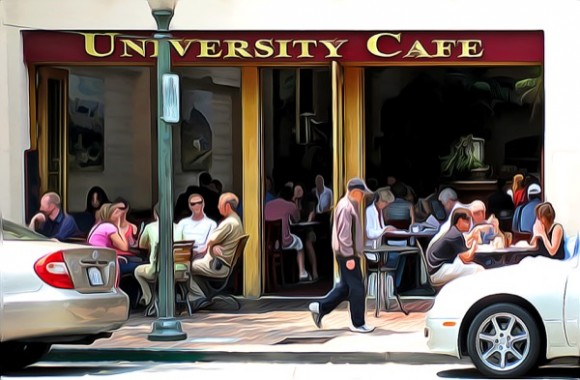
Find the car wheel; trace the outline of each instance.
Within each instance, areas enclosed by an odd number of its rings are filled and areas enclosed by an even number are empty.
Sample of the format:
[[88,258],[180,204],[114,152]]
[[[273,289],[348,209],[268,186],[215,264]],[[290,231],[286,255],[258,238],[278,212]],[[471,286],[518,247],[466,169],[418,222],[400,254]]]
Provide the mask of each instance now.
[[537,325],[529,313],[521,307],[510,304],[497,304],[484,309],[475,317],[469,328],[467,342],[468,353],[477,369],[488,377],[518,377],[528,372],[537,365],[540,351],[541,340]]
[[9,342],[0,343],[0,359],[2,372],[19,369],[23,368],[40,360],[49,350],[51,346],[50,344],[42,343],[31,343]]

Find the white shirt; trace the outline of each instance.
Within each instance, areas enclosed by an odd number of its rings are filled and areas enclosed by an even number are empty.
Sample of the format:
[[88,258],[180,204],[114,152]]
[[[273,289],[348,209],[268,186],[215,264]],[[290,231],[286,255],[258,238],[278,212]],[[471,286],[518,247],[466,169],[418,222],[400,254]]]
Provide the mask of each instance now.
[[316,194],[318,202],[316,208],[316,213],[320,214],[327,211],[331,209],[333,198],[333,193],[331,189],[325,186],[324,185],[322,193],[320,195],[316,190]]
[[193,220],[191,216],[180,220],[176,229],[176,240],[194,240],[196,246],[201,246],[205,244],[209,235],[217,226],[216,222],[204,215],[204,218],[200,220]]
[[368,247],[372,246],[373,240],[380,238],[384,231],[385,225],[382,213],[376,207],[374,203],[369,206],[365,209],[366,225],[366,246]]

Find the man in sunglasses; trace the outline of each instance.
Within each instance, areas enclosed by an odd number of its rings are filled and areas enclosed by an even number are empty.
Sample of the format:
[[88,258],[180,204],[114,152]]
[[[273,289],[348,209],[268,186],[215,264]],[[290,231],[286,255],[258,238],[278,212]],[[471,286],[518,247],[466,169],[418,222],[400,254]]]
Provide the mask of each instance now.
[[199,255],[206,251],[206,243],[209,235],[215,230],[217,226],[216,222],[205,215],[204,208],[204,199],[200,194],[194,193],[189,196],[188,203],[191,215],[179,221],[176,228],[176,241],[183,240],[193,240],[197,248],[193,253]]

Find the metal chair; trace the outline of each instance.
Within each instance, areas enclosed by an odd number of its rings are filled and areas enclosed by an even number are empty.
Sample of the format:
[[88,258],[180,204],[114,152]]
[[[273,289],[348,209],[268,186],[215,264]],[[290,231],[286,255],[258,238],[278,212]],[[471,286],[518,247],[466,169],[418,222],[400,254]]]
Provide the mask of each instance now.
[[218,299],[224,300],[225,302],[230,301],[234,304],[237,310],[240,310],[240,305],[237,299],[232,294],[228,293],[228,289],[234,276],[232,275],[236,269],[236,265],[243,254],[249,235],[242,235],[238,241],[231,265],[222,260],[223,265],[229,268],[226,278],[216,278],[198,275],[193,276],[195,280],[204,291],[209,302],[208,307]]

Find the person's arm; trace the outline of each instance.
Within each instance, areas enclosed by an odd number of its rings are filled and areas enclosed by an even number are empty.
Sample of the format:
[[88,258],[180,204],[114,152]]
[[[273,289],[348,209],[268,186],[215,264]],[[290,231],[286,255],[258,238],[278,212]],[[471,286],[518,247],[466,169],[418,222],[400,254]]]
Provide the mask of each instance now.
[[226,240],[227,236],[229,236],[233,230],[233,226],[229,223],[224,223],[222,222],[210,235],[206,243],[207,251],[212,257],[215,255],[219,255],[222,251],[213,253],[213,247],[219,245]]
[[38,230],[40,225],[45,222],[46,218],[45,215],[39,212],[33,216],[29,224],[28,228],[34,231]]
[[472,262],[475,256],[475,252],[476,250],[477,244],[472,244],[470,248],[463,252],[458,255],[462,262],[466,264]]
[[62,241],[75,236],[79,235],[80,231],[74,219],[67,215],[64,219],[62,224],[58,231],[54,237],[56,240]]
[[120,231],[120,226],[116,225],[116,231],[115,231],[109,235],[109,239],[110,238],[113,245],[118,249],[122,251],[128,251],[129,249],[129,245],[125,237]]
[[175,231],[174,240],[177,241],[185,240],[183,234],[183,229],[184,224],[180,221],[175,228]]
[[336,219],[337,227],[337,238],[339,242],[340,249],[341,249],[343,254],[347,255],[354,255],[354,244],[352,234],[352,223],[353,225],[352,215],[349,214],[345,208],[343,208],[335,215]]
[[293,223],[297,223],[300,222],[300,209],[294,203],[294,207],[293,207],[290,215],[290,219]]
[[546,248],[548,252],[553,257],[557,252],[560,246],[560,242],[562,241],[563,231],[562,227],[558,224],[554,226],[551,242],[545,231],[540,237],[543,241]]
[[139,248],[144,249],[148,249],[150,245],[149,230],[151,228],[150,225],[147,225],[144,230],[139,239],[138,246]]
[[366,237],[371,240],[375,240],[381,237],[385,230],[378,225],[377,221],[373,212],[370,211],[365,212],[366,225],[365,230],[366,228]]
[[415,224],[415,216],[414,207],[413,203],[410,203],[409,206],[409,210],[410,218],[411,222],[410,223],[411,225]]
[[318,213],[322,213],[328,211],[330,208],[332,200],[332,193],[323,191],[322,195],[321,193],[319,204],[320,204],[320,209]]

